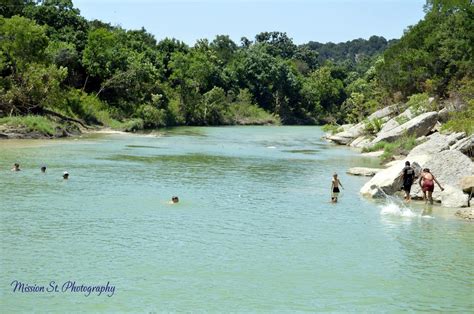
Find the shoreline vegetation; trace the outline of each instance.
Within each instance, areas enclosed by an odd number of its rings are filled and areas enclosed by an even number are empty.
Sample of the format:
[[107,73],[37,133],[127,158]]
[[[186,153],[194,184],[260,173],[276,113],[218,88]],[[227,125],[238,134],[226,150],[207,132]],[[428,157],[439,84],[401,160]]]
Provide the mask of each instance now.
[[[29,1],[7,0],[12,4],[0,7],[0,138],[60,137],[74,135],[86,129],[108,128],[127,132],[176,126],[253,125],[277,124],[288,125],[340,125],[365,121],[368,130],[375,134],[382,126],[378,119],[366,119],[374,111],[405,102],[417,112],[427,98],[434,99],[433,105],[449,103],[449,113],[443,127],[455,131],[473,132],[474,93],[472,40],[474,8],[469,0],[453,1],[426,0],[424,19],[407,29],[401,39],[388,40],[378,36],[335,44],[313,42],[297,45],[283,32],[264,32],[257,34],[253,40],[243,37],[238,45],[226,35],[218,35],[214,40],[200,39],[191,47],[176,39],[166,38],[158,41],[144,29],[128,30],[96,20],[87,21],[70,0]],[[401,116],[398,123],[402,124],[407,117]],[[386,150],[395,149],[386,143]]]

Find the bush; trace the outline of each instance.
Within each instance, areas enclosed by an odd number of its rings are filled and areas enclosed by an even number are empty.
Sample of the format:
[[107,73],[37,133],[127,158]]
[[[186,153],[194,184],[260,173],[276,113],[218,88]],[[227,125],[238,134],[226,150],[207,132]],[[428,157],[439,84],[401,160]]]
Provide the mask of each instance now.
[[365,127],[365,131],[370,134],[375,134],[379,132],[382,128],[383,124],[383,120],[379,118],[375,118],[369,121],[369,120],[364,121]]
[[414,115],[418,115],[422,113],[427,112],[430,108],[429,98],[428,94],[424,93],[420,93],[422,94],[414,94],[410,96],[408,101],[407,101],[406,105],[410,108]]
[[334,124],[325,124],[322,128],[323,131],[327,133],[334,134],[340,132],[342,132],[342,128],[338,125]]
[[141,130],[145,129],[144,128],[144,124],[143,120],[139,118],[135,118],[135,119],[126,120],[121,122],[116,120],[111,119],[110,123],[110,127],[116,130],[118,130],[128,132],[133,132]]
[[235,100],[230,104],[227,112],[225,117],[228,124],[250,125],[273,124],[280,124],[280,118],[277,116],[269,113],[252,102],[252,96],[248,90],[240,90],[240,91]]
[[148,104],[139,106],[136,112],[136,116],[142,120],[144,128],[154,128],[166,126],[165,118],[166,120],[166,114],[164,109],[160,109]]
[[450,113],[448,122],[442,126],[442,130],[448,130],[456,132],[464,132],[469,135],[474,133],[474,100],[470,100],[467,105],[465,109],[457,111]]

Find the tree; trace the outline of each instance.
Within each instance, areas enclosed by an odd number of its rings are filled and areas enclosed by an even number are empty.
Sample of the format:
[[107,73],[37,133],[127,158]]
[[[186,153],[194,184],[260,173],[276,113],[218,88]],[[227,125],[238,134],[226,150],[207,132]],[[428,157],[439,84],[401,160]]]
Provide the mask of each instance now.
[[0,36],[2,39],[0,42],[0,55],[3,62],[14,73],[24,71],[28,63],[35,62],[41,63],[45,61],[45,50],[48,45],[48,39],[45,33],[44,27],[37,25],[33,20],[18,16],[13,16],[12,18],[6,19],[0,17]]
[[285,59],[292,58],[296,50],[296,46],[293,42],[291,38],[288,37],[286,33],[278,32],[263,32],[255,35],[255,42],[264,45],[267,49],[268,53],[275,57],[279,56]]

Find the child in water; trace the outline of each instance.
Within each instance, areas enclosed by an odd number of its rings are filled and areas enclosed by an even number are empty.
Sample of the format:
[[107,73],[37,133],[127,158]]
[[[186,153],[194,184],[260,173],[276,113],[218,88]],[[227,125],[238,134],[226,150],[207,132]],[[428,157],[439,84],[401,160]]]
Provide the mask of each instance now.
[[338,178],[337,172],[336,174],[335,172],[332,179],[332,183],[331,187],[332,195],[331,200],[334,204],[335,203],[338,201],[338,196],[340,192],[339,186],[341,186],[341,188],[343,188],[342,184]]

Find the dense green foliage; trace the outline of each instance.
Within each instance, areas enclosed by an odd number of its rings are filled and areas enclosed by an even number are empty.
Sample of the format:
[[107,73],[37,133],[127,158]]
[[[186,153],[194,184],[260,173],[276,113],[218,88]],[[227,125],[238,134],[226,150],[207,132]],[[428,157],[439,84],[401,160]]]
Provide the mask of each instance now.
[[[243,37],[239,45],[223,34],[210,41],[201,39],[191,47],[175,39],[157,40],[143,29],[127,30],[98,21],[86,21],[70,0],[4,0],[7,4],[0,9],[0,116],[56,113],[91,124],[105,125],[126,130],[178,125],[207,125],[267,123],[299,124],[359,122],[376,109],[416,94],[410,98],[423,111],[424,99],[430,96],[446,97],[472,82],[473,57],[473,6],[467,1],[427,1],[425,19],[407,30],[398,42],[373,35],[369,40],[359,39],[340,44],[312,42],[298,46],[283,32],[262,32],[252,41]],[[375,132],[380,126],[378,121],[367,121],[368,131]]]

